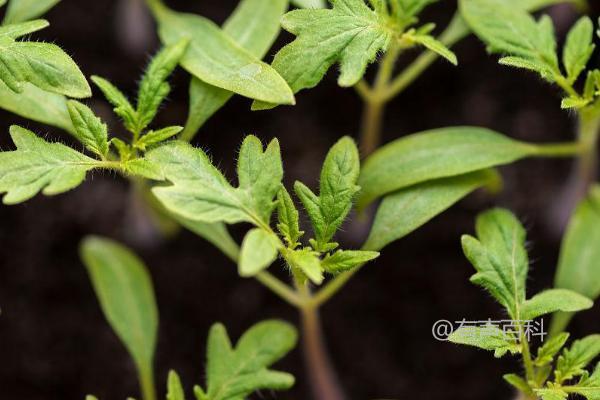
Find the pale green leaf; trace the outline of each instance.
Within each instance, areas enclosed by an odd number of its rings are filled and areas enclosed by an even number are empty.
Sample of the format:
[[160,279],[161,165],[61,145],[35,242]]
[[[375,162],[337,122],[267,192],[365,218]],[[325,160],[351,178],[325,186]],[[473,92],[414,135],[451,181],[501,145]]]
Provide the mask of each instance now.
[[538,367],[542,367],[550,364],[553,362],[554,358],[563,347],[566,343],[569,337],[569,334],[564,332],[552,337],[543,344],[538,350],[536,358],[534,360],[534,364]]
[[180,379],[178,375],[175,371],[170,371],[168,376],[166,400],[185,400],[185,396],[183,388]]
[[592,44],[594,26],[592,20],[586,16],[580,19],[570,31],[568,35],[563,53],[563,63],[566,69],[568,78],[571,83],[574,83],[586,66],[591,57],[596,45]]
[[403,20],[409,21],[413,18],[419,15],[423,9],[429,5],[438,1],[439,0],[392,0],[392,2],[397,2],[399,10],[398,16],[402,17]]
[[294,377],[286,373],[269,370],[268,367],[280,359],[294,347],[297,341],[297,334],[294,328],[289,324],[281,321],[272,320],[259,323],[250,328],[239,340],[237,345],[233,348],[224,326],[220,324],[214,324],[209,333],[207,356],[207,388],[205,392],[198,385],[194,390],[199,399],[222,400],[240,400],[245,398],[255,391],[263,389],[282,390],[289,389],[294,383]]
[[[242,0],[224,24],[223,29],[237,44],[258,58],[262,60],[280,32],[280,20],[288,5],[288,0]],[[189,112],[182,138],[189,141],[209,118],[228,102],[234,93],[206,83],[195,77],[192,77],[189,91],[190,97]]]
[[585,107],[590,104],[591,100],[592,99],[588,99],[579,97],[567,97],[562,100],[561,104],[561,108],[564,109],[573,109],[571,108],[577,109]]
[[351,250],[339,250],[334,253],[325,257],[321,262],[322,268],[327,272],[334,274],[338,274],[353,269],[366,263],[378,257],[380,253],[373,251]]
[[361,189],[357,202],[358,209],[362,209],[380,196],[429,180],[460,175],[492,167],[508,164],[523,158],[536,155],[540,149],[536,146],[516,141],[495,132],[483,128],[469,127],[452,127],[423,132],[407,136],[392,142],[382,147],[370,156],[364,163],[358,183]]
[[109,148],[108,141],[108,130],[107,126],[100,118],[96,116],[90,108],[79,102],[71,99],[67,104],[72,123],[75,128],[75,132],[74,136],[90,151],[103,158],[107,156]]
[[410,40],[422,45],[428,49],[443,57],[451,63],[458,66],[458,61],[456,55],[447,47],[441,42],[434,38],[433,36],[420,34],[408,34],[403,35]]
[[146,151],[148,147],[156,145],[164,141],[173,137],[182,131],[183,128],[179,126],[172,126],[164,128],[155,131],[153,130],[145,134],[138,140],[134,143],[134,147],[135,147],[142,151]]
[[561,383],[574,377],[581,375],[585,372],[584,368],[595,358],[600,354],[600,335],[594,334],[596,335],[590,335],[582,339],[575,341],[569,349],[565,349],[562,354],[558,359],[555,371],[555,376],[558,382]]
[[570,290],[564,289],[549,289],[538,294],[523,303],[521,313],[523,320],[532,320],[540,316],[558,311],[569,312],[574,312],[588,309],[593,306],[593,301],[588,298]]
[[241,47],[228,35],[212,22],[203,17],[191,14],[178,13],[161,6],[154,9],[159,25],[159,33],[163,42],[167,44],[174,43],[182,39],[190,40],[188,48],[181,61],[182,67],[198,78],[207,83],[239,94],[254,99],[279,104],[294,104],[295,100],[292,92],[286,82],[275,70]]
[[515,320],[524,320],[521,308],[525,298],[525,289],[529,263],[525,247],[526,231],[516,217],[508,211],[503,209],[494,209],[478,215],[476,223],[477,238],[465,234],[462,238],[463,251],[477,272],[470,278],[471,282],[486,289],[499,303],[507,309],[509,315]]
[[543,400],[566,400],[568,397],[568,393],[564,391],[562,387],[558,386],[553,386],[547,388],[539,389],[535,389],[535,393]]
[[461,199],[480,187],[489,185],[498,186],[502,179],[494,170],[484,170],[462,175],[429,181],[406,188],[385,196],[377,211],[374,222],[363,248],[370,250],[380,250],[394,241],[406,236],[446,210]]
[[143,262],[130,250],[116,242],[108,239],[93,236],[85,239],[82,243],[80,251],[105,317],[132,357],[140,374],[145,378],[152,377],[152,363],[156,346],[158,326],[158,312],[151,277]]
[[565,387],[564,390],[570,393],[578,394],[584,397],[589,400],[600,400],[600,365],[597,365],[594,371],[590,376],[588,372],[585,372],[577,384],[570,386]]
[[79,186],[83,181],[88,171],[99,166],[97,161],[60,143],[50,143],[38,137],[32,132],[17,126],[12,126],[10,130],[11,137],[17,148],[15,151],[0,152],[0,193],[6,193],[3,199],[4,204],[14,204],[26,201],[41,191],[46,195],[53,195],[65,192]]
[[304,232],[300,231],[299,222],[299,213],[288,191],[282,186],[277,196],[277,213],[278,221],[277,228],[289,247],[294,249],[301,244],[298,241]]
[[145,159],[141,158],[136,158],[120,162],[122,167],[123,167],[125,171],[134,176],[141,177],[151,180],[162,181],[165,179],[162,169],[157,165]]
[[91,79],[102,92],[106,98],[114,107],[114,112],[122,119],[125,126],[130,132],[135,132],[137,128],[137,112],[124,94],[120,90],[107,80],[97,76],[92,76]]
[[516,354],[520,353],[521,349],[519,343],[513,336],[494,326],[464,326],[457,329],[448,336],[448,341],[453,343],[467,345],[479,348],[485,350],[494,351],[494,356],[498,358],[502,357],[507,353]]
[[240,277],[250,277],[254,276],[263,270],[267,268],[277,259],[279,243],[277,239],[274,235],[259,228],[254,228],[247,233],[242,243],[240,256],[238,265]]
[[3,25],[27,21],[37,18],[44,14],[57,4],[61,0],[10,0],[7,9],[3,22]]
[[298,272],[298,271],[309,279],[314,283],[318,285],[322,283],[324,278],[323,275],[323,269],[317,253],[309,248],[305,248],[300,250],[291,250],[285,252],[285,258],[293,271]]
[[505,374],[504,376],[503,374],[503,379],[512,386],[519,391],[523,393],[531,395],[531,391],[530,387],[524,379],[518,375],[514,374]]
[[326,8],[327,6],[327,1],[325,0],[291,0],[291,1],[295,6],[300,8],[311,9]]

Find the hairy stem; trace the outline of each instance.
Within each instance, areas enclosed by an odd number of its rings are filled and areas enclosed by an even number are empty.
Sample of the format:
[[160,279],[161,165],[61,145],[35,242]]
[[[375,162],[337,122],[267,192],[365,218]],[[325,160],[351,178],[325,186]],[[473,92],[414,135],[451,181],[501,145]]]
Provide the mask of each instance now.
[[580,111],[579,124],[578,140],[582,148],[582,152],[579,158],[577,169],[577,176],[580,183],[579,187],[580,193],[580,198],[586,195],[591,184],[596,180],[598,164],[598,152],[597,148],[598,142],[598,136],[600,129],[600,114],[598,110],[593,109],[591,110],[584,110]]

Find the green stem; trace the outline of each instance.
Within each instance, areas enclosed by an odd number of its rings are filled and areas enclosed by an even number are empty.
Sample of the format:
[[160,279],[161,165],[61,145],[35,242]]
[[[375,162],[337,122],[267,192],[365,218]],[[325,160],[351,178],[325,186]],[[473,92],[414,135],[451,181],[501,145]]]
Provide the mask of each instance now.
[[579,114],[579,125],[578,140],[582,149],[581,154],[579,158],[577,170],[577,177],[580,182],[579,188],[581,197],[585,196],[591,184],[596,180],[598,163],[598,152],[597,148],[598,142],[598,137],[600,130],[600,111],[595,107],[581,110]]
[[289,304],[297,308],[301,308],[306,302],[305,300],[298,295],[298,293],[291,289],[290,286],[284,283],[280,280],[274,276],[267,272],[263,271],[256,275],[255,278],[262,284]]
[[569,142],[565,143],[557,143],[538,145],[534,145],[535,151],[535,155],[539,157],[559,158],[568,157],[566,158],[581,155],[583,151],[583,147],[580,142]]
[[139,377],[140,387],[142,394],[142,400],[156,400],[156,392],[154,380],[153,372],[151,367],[146,367],[144,368],[139,368],[138,371]]

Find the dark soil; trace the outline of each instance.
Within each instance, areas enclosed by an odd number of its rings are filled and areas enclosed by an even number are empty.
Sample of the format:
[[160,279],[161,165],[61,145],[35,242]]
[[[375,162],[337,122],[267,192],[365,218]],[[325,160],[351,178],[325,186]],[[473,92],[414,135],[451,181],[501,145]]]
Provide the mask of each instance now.
[[[254,281],[238,278],[235,267],[214,248],[186,231],[172,239],[150,243],[135,233],[128,183],[115,176],[97,173],[77,190],[55,198],[39,197],[23,205],[0,208],[0,400],[79,399],[91,392],[106,400],[138,394],[133,365],[102,315],[78,255],[78,244],[86,234],[101,234],[124,241],[136,249],[152,270],[162,320],[156,364],[161,393],[168,369],[178,370],[189,389],[195,383],[203,383],[205,343],[208,327],[217,320],[225,323],[234,338],[258,320],[276,317],[298,323],[296,312]],[[523,219],[529,229],[532,261],[531,292],[550,286],[557,260],[559,240],[548,228],[548,214],[572,167],[571,161],[534,160],[501,169],[506,180],[505,190],[497,197],[475,194],[410,236],[388,247],[381,258],[358,274],[322,311],[325,331],[334,364],[350,399],[395,398],[466,400],[511,398],[511,389],[502,381],[501,374],[521,368],[515,359],[496,360],[490,354],[435,341],[430,331],[436,320],[503,318],[492,299],[467,281],[473,270],[460,251],[459,236],[472,230],[475,213],[494,205],[509,207]],[[457,69],[440,60],[427,74],[390,105],[386,120],[385,141],[389,141],[405,134],[448,125],[485,125],[518,139],[539,142],[571,140],[575,122],[570,114],[559,111],[558,92],[530,74],[500,67],[472,37],[456,47],[461,64]],[[261,113],[250,113],[248,100],[237,97],[204,127],[197,139],[231,177],[237,148],[246,134],[280,138],[286,162],[286,182],[300,179],[314,186],[325,151],[342,135],[356,135],[362,105],[353,91],[338,88],[332,72],[321,86],[298,96],[298,105]],[[132,20],[118,22],[118,10],[125,6],[110,0],[83,1],[65,0],[47,15],[53,26],[34,37],[62,44],[87,73],[105,76],[131,93],[149,55],[159,47],[154,32],[144,30],[144,14],[133,14]],[[174,76],[174,92],[159,118],[161,124],[181,124],[185,121],[188,76],[180,70]],[[295,389],[275,397],[283,399],[310,399],[299,348],[277,366],[298,376]],[[200,13],[220,23],[234,7],[235,0],[186,3],[182,0],[172,6]],[[7,126],[17,123],[72,144],[66,134],[2,112],[0,145],[10,149]],[[571,329],[575,337],[600,330],[599,310],[595,309],[577,316]],[[569,6],[553,8],[561,36],[576,16]],[[429,10],[429,18],[445,23],[456,3],[447,1]],[[97,93],[91,104],[119,133],[121,128]],[[340,239],[350,247],[358,244],[350,229]],[[263,393],[262,398],[274,398],[275,394]],[[278,47],[290,38],[284,34]]]

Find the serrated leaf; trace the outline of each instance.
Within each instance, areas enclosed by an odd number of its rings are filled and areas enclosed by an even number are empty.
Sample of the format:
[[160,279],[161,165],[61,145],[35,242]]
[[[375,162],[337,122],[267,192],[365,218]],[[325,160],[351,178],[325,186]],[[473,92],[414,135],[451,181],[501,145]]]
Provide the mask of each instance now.
[[362,167],[358,184],[361,188],[357,202],[357,208],[362,209],[379,197],[416,184],[435,179],[460,175],[484,169],[507,164],[529,156],[533,156],[540,151],[537,146],[513,140],[500,134],[483,128],[469,127],[452,127],[423,132],[407,136],[392,142],[382,147],[366,159]]
[[526,231],[514,215],[505,209],[494,209],[478,215],[476,223],[477,238],[465,234],[462,238],[462,244],[464,253],[476,270],[476,274],[471,277],[471,282],[486,289],[499,303],[507,309],[509,315],[515,320],[523,320],[522,304],[525,300],[525,286],[528,270],[528,257],[525,247]]
[[67,104],[72,123],[75,128],[75,137],[90,151],[103,158],[107,156],[109,148],[108,141],[108,130],[107,126],[100,118],[96,116],[90,108],[83,104],[74,100],[69,100]]
[[585,372],[584,368],[595,358],[600,354],[600,335],[590,335],[582,339],[575,341],[569,349],[565,349],[562,354],[558,359],[555,371],[555,376],[558,383],[561,383],[574,377],[581,375]]
[[[223,31],[230,36],[240,46],[259,59],[263,58],[277,37],[280,31],[280,21],[288,6],[288,0],[242,0],[231,15],[223,25]],[[209,118],[228,102],[234,93],[206,83],[195,77],[192,77],[189,90],[190,100],[188,117],[182,137],[189,141]]]
[[247,233],[242,243],[240,256],[238,265],[240,277],[250,277],[254,276],[271,265],[277,258],[278,254],[279,242],[274,235],[259,228],[254,228]]
[[385,196],[377,211],[374,222],[363,248],[370,250],[380,250],[394,241],[404,237],[428,222],[432,219],[475,190],[488,185],[498,186],[501,181],[499,174],[492,170],[483,170],[464,175],[434,180],[415,185]]
[[535,389],[535,393],[543,400],[566,400],[568,397],[568,393],[564,391],[562,387],[558,386],[541,389]]
[[47,12],[61,0],[10,0],[3,22],[3,25],[27,21],[37,18]]
[[564,289],[549,289],[538,294],[523,303],[521,313],[523,320],[532,320],[540,316],[558,311],[567,312],[575,312],[588,309],[593,306],[593,301],[588,298],[570,290]]
[[0,152],[0,193],[6,193],[3,199],[4,204],[16,204],[28,200],[41,191],[46,195],[53,195],[62,193],[81,185],[88,171],[99,166],[99,162],[60,143],[50,143],[38,137],[32,132],[17,126],[12,126],[10,130],[11,137],[17,148],[15,151]]
[[293,271],[301,273],[314,283],[320,285],[323,281],[323,269],[319,258],[318,253],[309,248],[305,248],[298,250],[290,250],[285,252],[285,258]]
[[479,348],[485,350],[494,351],[494,356],[498,358],[502,357],[507,353],[516,354],[520,353],[521,349],[517,340],[507,333],[495,326],[466,326],[457,329],[448,336],[448,341],[453,343],[467,345]]
[[148,147],[158,144],[175,136],[181,132],[183,128],[179,126],[172,126],[164,128],[155,131],[153,130],[145,134],[138,140],[134,144],[134,146],[142,151],[146,151]]
[[168,376],[166,400],[185,400],[185,396],[183,388],[180,379],[178,375],[175,371],[170,371]]
[[408,39],[422,45],[428,49],[434,52],[440,56],[444,58],[454,65],[458,65],[458,61],[456,55],[447,47],[441,42],[434,38],[433,36],[421,34],[408,34],[403,35]]
[[250,328],[240,339],[234,349],[233,348],[224,326],[220,324],[214,324],[209,333],[207,356],[207,391],[203,390],[197,386],[195,392],[199,399],[222,400],[237,400],[245,398],[253,392],[261,389],[284,390],[294,385],[294,377],[286,373],[269,370],[269,366],[280,359],[294,347],[297,341],[297,333],[291,325],[280,321],[272,320],[259,323]]
[[288,191],[282,186],[277,196],[277,212],[278,222],[277,227],[287,244],[289,248],[294,249],[301,244],[298,241],[304,232],[300,231],[299,222],[299,213]]
[[5,38],[0,43],[0,60],[3,64],[0,68],[0,80],[13,91],[21,92],[23,82],[29,82],[42,89],[75,98],[82,98],[91,96],[91,90],[85,78],[76,64],[61,48],[53,44],[38,42],[20,42]]
[[80,250],[81,258],[87,269],[97,297],[107,320],[130,354],[136,366],[141,377],[149,382],[153,381],[153,371],[152,364],[156,345],[158,328],[158,312],[151,278],[145,265],[133,252],[118,243],[108,239],[93,236],[87,238],[82,242]]
[[[594,185],[585,199],[581,202],[572,216],[562,243],[558,267],[556,273],[554,285],[558,288],[570,289],[594,300],[600,295],[600,247],[596,244],[600,242],[600,186]],[[571,314],[559,314],[554,317],[551,331],[555,332],[563,330],[571,318]]]
[[107,80],[97,76],[92,76],[91,79],[102,92],[107,100],[114,106],[114,111],[123,121],[125,127],[131,132],[135,132],[137,128],[137,112],[124,94],[115,86]]
[[543,344],[538,350],[536,358],[534,360],[534,364],[538,367],[542,367],[550,364],[553,362],[554,358],[563,347],[566,343],[569,337],[569,334],[564,332],[552,337]]
[[564,98],[561,103],[561,108],[564,109],[568,109],[575,108],[577,109],[582,108],[590,104],[591,100],[592,99],[588,99],[579,97],[567,97],[569,98]]
[[324,270],[332,274],[338,274],[353,269],[366,263],[378,257],[380,253],[374,251],[352,250],[339,250],[334,253],[325,257],[321,262],[321,264]]
[[160,106],[166,97],[170,92],[171,88],[167,80],[181,59],[186,50],[188,43],[188,39],[181,39],[165,47],[155,55],[146,70],[140,83],[137,101],[137,133],[143,131],[153,120]]
[[589,400],[600,400],[600,367],[598,364],[594,371],[590,376],[588,372],[585,372],[577,384],[570,386],[564,388],[564,390],[570,393],[578,394],[584,397]]
[[571,83],[574,83],[585,68],[593,53],[595,46],[592,42],[594,26],[592,20],[586,16],[580,19],[573,27],[568,34],[565,46],[563,52],[563,63],[566,69],[568,78]]
[[159,25],[159,34],[163,43],[170,44],[186,38],[190,40],[188,48],[180,63],[188,72],[207,83],[239,94],[250,98],[277,104],[294,104],[295,100],[292,92],[286,82],[275,70],[241,47],[228,35],[212,22],[205,18],[191,14],[178,13],[161,6],[154,9]]

